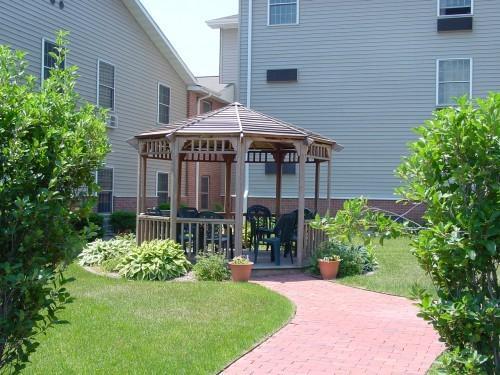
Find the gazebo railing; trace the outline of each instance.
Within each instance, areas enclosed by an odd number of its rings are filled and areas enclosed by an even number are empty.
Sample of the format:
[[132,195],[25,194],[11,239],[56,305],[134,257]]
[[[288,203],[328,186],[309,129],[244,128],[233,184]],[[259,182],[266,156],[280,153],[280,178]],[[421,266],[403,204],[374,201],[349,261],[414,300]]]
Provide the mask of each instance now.
[[159,216],[145,215],[139,215],[137,225],[137,241],[139,245],[143,242],[158,239],[166,239],[170,238],[170,217]]
[[307,263],[312,255],[316,252],[322,242],[326,241],[327,237],[324,231],[318,229],[314,229],[309,226],[310,221],[306,221],[304,225],[304,236],[303,257],[304,263]]
[[202,252],[206,251],[223,253],[229,258],[233,256],[234,244],[234,235],[235,219],[197,218],[177,218],[177,241],[185,250],[188,255],[193,256]]
[[[194,256],[204,251],[218,252],[223,253],[228,257],[232,257],[234,248],[234,232],[235,220],[231,219],[176,218],[176,237],[174,240],[182,246],[188,256]],[[137,238],[139,244],[156,239],[167,239],[171,238],[171,221],[170,217],[146,215],[138,215],[138,223]]]
[[[229,219],[177,218],[176,242],[180,243],[188,256],[192,257],[204,251],[219,252],[230,258],[234,255],[234,241],[235,219]],[[139,244],[156,239],[169,239],[171,221],[170,217],[146,215],[138,215],[137,238]],[[304,225],[304,241],[302,258],[303,264],[307,264],[310,258],[319,247],[321,243],[327,239],[326,235],[323,231],[311,228],[307,220]]]

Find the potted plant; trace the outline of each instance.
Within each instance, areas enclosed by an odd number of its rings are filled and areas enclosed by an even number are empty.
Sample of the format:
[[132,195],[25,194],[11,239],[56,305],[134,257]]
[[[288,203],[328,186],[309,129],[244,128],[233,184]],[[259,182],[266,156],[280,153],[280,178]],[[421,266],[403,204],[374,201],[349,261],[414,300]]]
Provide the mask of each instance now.
[[160,211],[162,216],[170,217],[170,203],[166,202],[168,203],[163,203],[159,205],[159,209]]
[[338,273],[341,258],[337,255],[330,256],[324,257],[318,260],[318,263],[321,275],[324,280],[330,280],[335,279]]
[[232,280],[235,282],[246,282],[250,279],[252,268],[254,263],[250,261],[248,257],[239,256],[234,258],[229,263],[232,275]]

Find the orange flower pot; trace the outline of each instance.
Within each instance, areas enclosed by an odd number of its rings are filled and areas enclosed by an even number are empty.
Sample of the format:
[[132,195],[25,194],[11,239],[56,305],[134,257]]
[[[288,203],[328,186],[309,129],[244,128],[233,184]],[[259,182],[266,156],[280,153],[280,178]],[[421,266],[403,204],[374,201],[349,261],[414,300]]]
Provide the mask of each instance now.
[[318,262],[321,275],[324,280],[331,280],[336,278],[338,273],[340,262],[341,261],[327,261],[319,260]]
[[235,282],[248,282],[250,278],[252,270],[253,264],[254,263],[246,264],[235,264],[229,263],[232,275],[232,280]]

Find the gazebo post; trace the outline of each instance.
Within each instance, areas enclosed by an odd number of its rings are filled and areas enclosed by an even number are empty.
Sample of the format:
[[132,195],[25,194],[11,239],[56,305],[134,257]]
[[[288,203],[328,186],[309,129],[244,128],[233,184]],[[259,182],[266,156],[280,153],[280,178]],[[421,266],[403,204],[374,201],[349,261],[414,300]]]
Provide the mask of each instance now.
[[141,180],[142,186],[141,207],[141,212],[144,213],[146,212],[147,204],[147,156],[143,156],[142,159],[142,175]]
[[327,215],[330,211],[331,203],[331,189],[332,181],[331,183],[332,175],[332,162],[333,154],[333,150],[332,146],[329,150],[328,160],[327,165],[328,170],[327,173]]
[[276,197],[275,210],[276,217],[279,217],[281,213],[281,208],[282,186],[282,164],[284,159],[280,147],[274,153],[273,151],[273,156],[275,161],[276,171],[276,194],[275,192]]
[[297,253],[298,265],[302,267],[303,261],[304,232],[304,226],[305,222],[304,218],[305,200],[305,168],[306,162],[307,146],[301,142],[295,142],[295,147],[297,151],[299,158],[299,192],[298,209],[297,232]]
[[224,211],[226,219],[229,219],[231,214],[231,184],[232,164],[234,160],[234,155],[224,155],[225,167],[225,186],[224,207]]
[[247,139],[242,138],[237,141],[237,154],[236,177],[236,191],[235,214],[235,255],[238,256],[242,255],[243,251],[242,243],[243,213],[243,206],[245,179],[245,164],[247,145]]
[[315,213],[318,213],[318,204],[320,192],[320,162],[319,160],[315,160],[315,192],[314,205],[314,209]]
[[177,138],[173,138],[175,139],[170,143],[171,147],[171,154],[173,177],[171,185],[172,189],[171,197],[170,198],[171,202],[170,229],[170,238],[175,241],[176,239],[176,226],[178,206],[178,195],[179,193],[178,188],[179,168],[178,170],[179,161],[178,142]]
[[183,154],[178,153],[177,180],[176,178],[177,186],[177,207],[179,208],[181,204],[182,188],[182,167],[185,155]]

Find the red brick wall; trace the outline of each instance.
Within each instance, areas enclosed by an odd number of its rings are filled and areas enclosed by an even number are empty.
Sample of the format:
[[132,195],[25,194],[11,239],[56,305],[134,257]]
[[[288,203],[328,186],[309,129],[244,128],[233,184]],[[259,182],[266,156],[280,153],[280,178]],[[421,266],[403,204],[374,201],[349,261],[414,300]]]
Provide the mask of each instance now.
[[[214,210],[216,204],[223,205],[223,197],[221,196],[224,192],[224,187],[221,174],[223,163],[200,163],[199,166],[200,176],[210,176],[209,201],[209,209]],[[186,172],[187,170],[187,177],[182,175],[182,189],[181,202],[191,207],[196,207],[196,163],[192,162],[187,164]],[[204,96],[193,92],[188,92],[187,104],[188,110],[188,117],[192,117],[196,115],[198,110],[197,106],[198,100]],[[212,103],[212,109],[215,110],[224,107],[225,104],[213,98],[205,99]]]
[[[137,197],[113,197],[113,211],[127,211],[136,212],[137,206]],[[153,207],[157,206],[158,202],[157,197],[147,197],[147,207]]]

